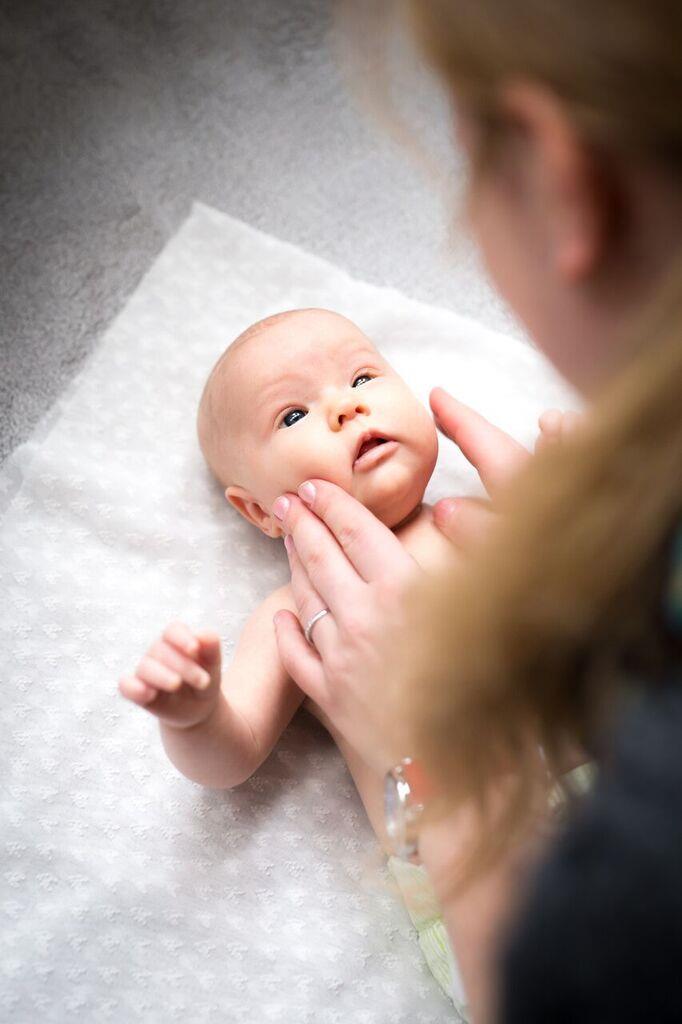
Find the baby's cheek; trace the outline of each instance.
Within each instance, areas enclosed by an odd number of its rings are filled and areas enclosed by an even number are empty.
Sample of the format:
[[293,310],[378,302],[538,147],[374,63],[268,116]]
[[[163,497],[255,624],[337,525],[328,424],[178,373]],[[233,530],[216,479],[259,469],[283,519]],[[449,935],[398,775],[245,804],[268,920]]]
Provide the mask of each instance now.
[[350,470],[350,458],[344,460],[340,458],[338,450],[334,448],[330,449],[320,443],[315,450],[309,451],[302,457],[297,459],[295,472],[296,480],[294,490],[302,482],[308,479],[315,478],[324,479],[336,484],[346,490],[350,489],[352,478],[352,474]]
[[431,458],[435,461],[438,450],[438,435],[433,421],[427,410],[420,406],[418,421],[415,422],[415,437],[418,443],[419,449],[427,459]]

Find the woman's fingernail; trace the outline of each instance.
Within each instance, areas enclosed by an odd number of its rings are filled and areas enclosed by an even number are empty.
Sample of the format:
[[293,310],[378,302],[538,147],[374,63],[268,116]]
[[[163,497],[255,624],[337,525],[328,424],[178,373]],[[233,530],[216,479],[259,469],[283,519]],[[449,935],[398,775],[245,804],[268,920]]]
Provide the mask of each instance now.
[[280,496],[275,501],[272,508],[273,513],[278,520],[283,520],[289,510],[290,502],[288,498],[284,496]]
[[284,543],[286,550],[290,555],[294,549],[294,545],[293,538],[289,535],[284,536]]
[[298,494],[303,502],[311,506],[316,496],[316,490],[313,484],[309,482],[305,482],[298,487]]

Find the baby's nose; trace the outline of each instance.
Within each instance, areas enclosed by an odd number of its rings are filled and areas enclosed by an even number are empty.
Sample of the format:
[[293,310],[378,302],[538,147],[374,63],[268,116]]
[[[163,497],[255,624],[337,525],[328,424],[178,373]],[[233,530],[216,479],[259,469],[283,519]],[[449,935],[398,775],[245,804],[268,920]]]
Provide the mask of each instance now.
[[341,429],[346,421],[350,421],[359,415],[368,415],[370,410],[366,403],[350,398],[344,398],[343,400],[330,404],[329,417],[330,425],[331,429],[337,431]]

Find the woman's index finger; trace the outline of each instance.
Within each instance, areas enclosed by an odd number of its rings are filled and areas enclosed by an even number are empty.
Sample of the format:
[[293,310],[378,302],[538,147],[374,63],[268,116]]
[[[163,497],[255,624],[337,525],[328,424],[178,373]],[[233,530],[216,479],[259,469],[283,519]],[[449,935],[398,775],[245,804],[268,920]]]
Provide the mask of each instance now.
[[325,524],[334,536],[348,559],[362,578],[369,582],[388,576],[394,577],[411,571],[415,564],[392,531],[371,512],[343,489],[328,481],[316,479],[308,482],[315,488],[315,497],[310,501],[304,484],[299,490],[299,495],[305,503]]
[[458,446],[462,453],[477,471],[486,490],[491,497],[506,484],[529,456],[528,451],[517,441],[473,409],[460,402],[440,387],[431,392],[430,402],[437,424],[445,435]]

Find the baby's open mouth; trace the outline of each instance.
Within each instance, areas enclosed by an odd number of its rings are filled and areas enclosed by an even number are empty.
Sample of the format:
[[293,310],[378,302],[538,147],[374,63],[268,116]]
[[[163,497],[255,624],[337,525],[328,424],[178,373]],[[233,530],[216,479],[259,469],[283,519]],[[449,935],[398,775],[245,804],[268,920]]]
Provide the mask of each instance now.
[[[380,435],[364,435],[360,440],[352,468],[368,468],[382,460],[383,455],[397,448],[397,442]],[[376,449],[385,449],[380,452]]]
[[376,437],[363,441],[356,456],[356,461],[362,457],[366,452],[379,445],[386,443],[386,439],[380,437]]

